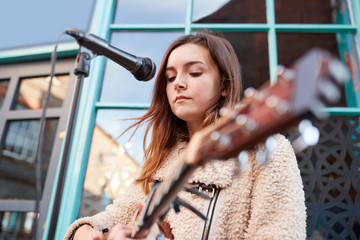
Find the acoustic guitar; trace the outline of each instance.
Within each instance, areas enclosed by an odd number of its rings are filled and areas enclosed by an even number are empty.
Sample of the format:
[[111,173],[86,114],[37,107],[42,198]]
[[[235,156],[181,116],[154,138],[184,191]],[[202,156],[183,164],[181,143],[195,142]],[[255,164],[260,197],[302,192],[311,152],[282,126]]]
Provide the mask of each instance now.
[[[290,68],[278,67],[278,81],[272,85],[268,83],[258,90],[252,89],[246,89],[244,98],[235,109],[222,109],[220,119],[214,124],[205,128],[194,134],[187,147],[180,165],[170,174],[171,178],[161,182],[159,186],[149,194],[148,199],[133,228],[132,236],[136,237],[143,230],[149,229],[155,222],[162,219],[169,210],[172,203],[176,201],[178,192],[183,190],[188,179],[197,167],[213,159],[228,159],[238,155],[245,151],[250,150],[257,144],[266,141],[268,137],[284,130],[299,123],[305,114],[310,112],[318,118],[327,117],[323,109],[326,105],[338,102],[341,96],[339,87],[347,80],[348,76],[347,70],[342,63],[327,52],[319,49],[313,49],[298,60]],[[298,141],[294,149],[303,149],[307,145],[317,143],[313,140],[317,137],[316,133],[309,136],[302,136],[302,141]]]

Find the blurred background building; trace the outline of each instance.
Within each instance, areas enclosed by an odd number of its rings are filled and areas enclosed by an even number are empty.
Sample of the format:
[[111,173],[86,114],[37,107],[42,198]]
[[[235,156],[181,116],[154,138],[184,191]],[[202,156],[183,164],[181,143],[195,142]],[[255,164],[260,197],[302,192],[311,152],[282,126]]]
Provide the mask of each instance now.
[[[250,87],[257,88],[268,80],[276,82],[276,69],[279,64],[289,67],[293,62],[310,49],[317,47],[327,50],[339,58],[348,68],[351,78],[342,89],[343,97],[338,105],[322,109],[331,116],[325,120],[312,119],[313,124],[320,130],[320,139],[318,144],[301,152],[297,156],[304,183],[308,213],[307,226],[308,239],[360,239],[360,137],[359,133],[360,99],[359,45],[360,33],[360,2],[356,0],[193,0],[170,1],[166,0],[86,0],[73,1],[67,0],[52,2],[43,0],[21,1],[2,1],[0,5],[0,239],[31,239],[34,231],[33,219],[36,208],[36,150],[43,104],[49,87],[50,57],[57,40],[66,28],[70,27],[93,33],[109,41],[112,45],[138,56],[149,57],[159,66],[163,55],[168,45],[179,36],[205,29],[220,33],[234,46],[240,61],[245,88]],[[141,116],[149,106],[154,79],[148,82],[138,82],[127,70],[100,55],[92,60],[90,74],[83,82],[77,116],[74,122],[71,143],[68,149],[64,147],[64,142],[70,110],[77,79],[73,72],[75,59],[79,46],[71,37],[62,35],[60,41],[56,66],[56,77],[53,82],[46,119],[41,181],[43,190],[39,208],[39,222],[36,226],[38,239],[62,239],[66,228],[77,218],[97,213],[126,190],[142,164],[144,127],[139,129],[134,136],[129,133],[117,138],[132,122],[120,119]],[[292,140],[295,136],[289,131],[284,133]]]

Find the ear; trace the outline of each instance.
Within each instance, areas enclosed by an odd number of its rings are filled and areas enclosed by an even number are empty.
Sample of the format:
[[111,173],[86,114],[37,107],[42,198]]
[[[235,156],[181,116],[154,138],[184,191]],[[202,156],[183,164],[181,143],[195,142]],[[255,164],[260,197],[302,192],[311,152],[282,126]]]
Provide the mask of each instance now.
[[221,96],[223,97],[227,96],[227,90],[226,89],[222,91]]

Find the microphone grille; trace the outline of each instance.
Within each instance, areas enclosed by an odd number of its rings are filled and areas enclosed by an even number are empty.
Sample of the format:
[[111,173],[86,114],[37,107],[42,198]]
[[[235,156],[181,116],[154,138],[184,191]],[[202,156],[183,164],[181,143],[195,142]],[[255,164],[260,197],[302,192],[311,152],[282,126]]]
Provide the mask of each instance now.
[[156,70],[156,66],[154,62],[149,58],[148,59],[147,57],[142,59],[142,63],[140,68],[135,72],[133,72],[134,77],[138,80],[141,81],[148,81],[154,77]]

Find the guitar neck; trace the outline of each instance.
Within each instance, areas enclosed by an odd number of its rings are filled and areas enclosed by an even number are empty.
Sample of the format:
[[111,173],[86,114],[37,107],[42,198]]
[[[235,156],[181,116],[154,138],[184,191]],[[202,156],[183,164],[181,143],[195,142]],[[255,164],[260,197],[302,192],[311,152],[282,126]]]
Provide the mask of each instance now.
[[262,142],[269,136],[297,123],[305,113],[310,111],[316,116],[322,116],[321,111],[323,106],[327,103],[336,104],[341,94],[337,87],[349,78],[347,70],[340,61],[334,58],[329,53],[316,49],[301,57],[290,69],[280,69],[277,83],[273,85],[268,84],[256,91],[249,89],[245,91],[245,97],[235,109],[227,110],[221,114],[221,118],[213,124],[195,133],[192,137],[186,148],[184,157],[170,175],[170,179],[165,179],[154,192],[139,216],[139,220],[133,230],[133,236],[137,236],[141,230],[148,229],[158,220],[165,216],[171,205],[176,201],[178,192],[182,190],[196,168],[212,159],[226,159],[238,155],[240,151],[252,149],[256,144]]
[[144,215],[139,217],[140,220],[137,224],[133,229],[132,237],[137,237],[139,233],[143,230],[149,229],[155,222],[165,216],[169,209],[171,204],[176,200],[178,194],[184,187],[188,179],[191,175],[195,169],[194,167],[182,160],[180,166],[176,167],[174,171],[170,174],[171,178],[163,181],[157,189],[154,195],[149,204],[147,211],[143,211]]

